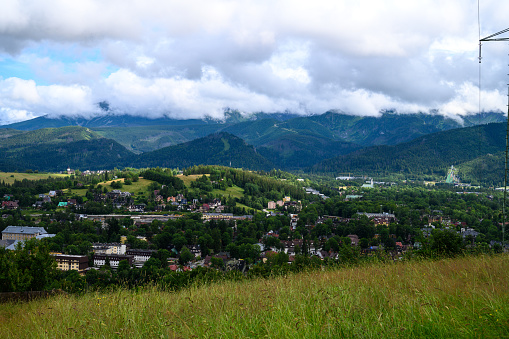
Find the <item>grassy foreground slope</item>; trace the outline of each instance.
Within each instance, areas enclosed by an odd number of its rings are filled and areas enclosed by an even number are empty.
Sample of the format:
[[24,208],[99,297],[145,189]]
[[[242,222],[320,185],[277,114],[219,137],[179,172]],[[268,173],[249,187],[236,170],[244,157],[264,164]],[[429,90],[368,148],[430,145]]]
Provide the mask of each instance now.
[[186,338],[195,337],[218,338],[336,338],[340,337],[395,338],[431,337],[436,338],[509,338],[509,259],[507,255],[471,257],[433,261],[417,261],[393,264],[382,264],[323,272],[318,271],[278,278],[236,282],[230,281],[186,289],[176,293],[164,292],[151,288],[137,292],[123,290],[107,293],[92,293],[81,296],[58,296],[51,299],[22,304],[4,304],[0,309],[0,331],[3,337],[18,338],[92,337],[145,338]]

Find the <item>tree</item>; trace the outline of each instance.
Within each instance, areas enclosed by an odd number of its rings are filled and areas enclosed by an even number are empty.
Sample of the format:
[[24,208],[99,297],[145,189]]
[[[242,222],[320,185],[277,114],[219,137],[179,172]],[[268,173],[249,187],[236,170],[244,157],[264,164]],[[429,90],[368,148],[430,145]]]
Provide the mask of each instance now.
[[115,189],[120,189],[124,186],[123,185],[121,181],[115,181],[111,182],[110,186]]
[[121,260],[118,265],[117,270],[118,273],[124,271],[128,271],[130,270],[130,266],[128,260],[123,259],[125,260]]
[[154,256],[158,258],[161,262],[161,267],[164,268],[168,266],[168,258],[170,257],[170,253],[168,250],[164,249],[159,249],[155,254]]
[[453,231],[445,230],[441,230],[435,229],[432,233],[432,237],[430,247],[432,251],[440,255],[453,256],[461,253],[463,249],[462,239],[460,235]]
[[366,238],[361,238],[359,241],[359,246],[363,249],[365,249],[369,247],[369,240]]
[[194,256],[186,246],[183,246],[180,253],[179,262],[183,265],[185,265],[194,258]]
[[0,249],[0,291],[9,292],[14,292],[30,290],[39,291],[49,288],[56,275],[56,262],[50,254],[48,245],[35,239],[31,239],[24,242],[19,243],[14,251],[9,251],[4,249]]
[[213,257],[211,259],[211,266],[218,269],[222,269],[224,265],[224,262],[221,258]]

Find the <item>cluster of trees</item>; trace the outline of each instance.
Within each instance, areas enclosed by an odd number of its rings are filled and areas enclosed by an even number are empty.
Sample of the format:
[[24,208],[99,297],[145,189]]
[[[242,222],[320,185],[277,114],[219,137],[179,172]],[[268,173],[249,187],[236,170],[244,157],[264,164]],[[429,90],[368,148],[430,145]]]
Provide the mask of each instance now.
[[159,168],[152,169],[146,170],[139,174],[145,179],[155,181],[163,185],[166,185],[172,187],[176,190],[184,190],[185,186],[183,181],[171,173],[166,172]]
[[40,291],[53,288],[52,285],[56,276],[56,261],[50,256],[49,247],[45,244],[41,243],[34,239],[23,242],[23,244],[19,243],[15,251],[7,250],[0,246],[0,292]]

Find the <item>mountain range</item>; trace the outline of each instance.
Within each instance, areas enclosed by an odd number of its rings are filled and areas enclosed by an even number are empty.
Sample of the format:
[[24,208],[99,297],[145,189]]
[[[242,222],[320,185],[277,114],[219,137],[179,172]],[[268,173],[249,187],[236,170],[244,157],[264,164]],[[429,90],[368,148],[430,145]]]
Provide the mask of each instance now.
[[[448,166],[465,164],[465,173],[475,178],[481,163],[476,163],[475,159],[499,152],[504,149],[505,127],[503,114],[488,113],[467,117],[460,121],[439,115],[421,114],[398,114],[387,112],[378,117],[363,117],[331,112],[319,115],[305,116],[260,113],[246,116],[234,111],[227,111],[223,120],[205,119],[179,120],[167,118],[152,119],[136,117],[111,115],[92,119],[53,119],[42,117],[0,128],[0,170],[7,171],[31,169],[45,171],[61,170],[68,167],[84,169],[123,167],[185,167],[202,163],[228,165],[253,169],[279,168],[289,170],[309,170],[314,172],[341,173],[345,172],[426,174],[443,173]],[[496,180],[496,170],[492,175]]]

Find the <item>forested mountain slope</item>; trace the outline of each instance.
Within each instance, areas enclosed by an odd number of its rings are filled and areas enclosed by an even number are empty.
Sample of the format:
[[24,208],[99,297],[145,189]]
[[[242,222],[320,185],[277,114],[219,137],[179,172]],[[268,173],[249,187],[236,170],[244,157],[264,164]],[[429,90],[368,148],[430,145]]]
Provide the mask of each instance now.
[[393,146],[375,146],[360,150],[350,154],[323,161],[313,167],[312,171],[321,172],[392,173],[396,172],[411,173],[435,173],[439,171],[443,171],[450,166],[463,163],[484,155],[501,151],[505,148],[505,123],[493,123],[487,125],[451,130],[424,136],[411,141]]
[[162,167],[185,168],[190,166],[203,164],[214,165],[221,165],[251,169],[271,170],[274,166],[272,163],[256,152],[255,148],[239,138],[226,132],[222,132],[214,134],[182,144],[167,147],[154,151],[145,153],[138,156],[130,163],[130,166],[137,167],[154,167],[158,166]]
[[111,168],[133,156],[131,152],[127,151],[124,147],[113,140],[104,138],[95,132],[83,127],[64,127],[62,128],[53,128],[41,129],[11,136],[0,140],[0,170],[5,171],[24,170],[28,169],[46,171],[59,171],[64,170],[68,167],[86,169]]

